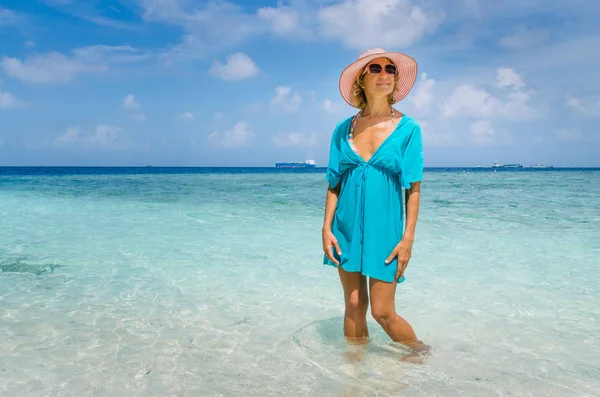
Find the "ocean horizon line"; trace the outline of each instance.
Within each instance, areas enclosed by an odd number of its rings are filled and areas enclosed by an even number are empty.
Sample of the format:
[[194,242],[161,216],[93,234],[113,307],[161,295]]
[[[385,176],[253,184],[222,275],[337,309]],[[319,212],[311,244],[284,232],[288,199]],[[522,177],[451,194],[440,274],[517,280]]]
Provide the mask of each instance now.
[[[0,175],[4,173],[18,173],[19,169],[24,172],[61,170],[66,172],[78,170],[100,171],[103,170],[122,170],[127,171],[142,170],[146,173],[156,173],[162,170],[185,170],[189,171],[198,170],[218,170],[222,171],[233,170],[262,171],[289,173],[303,173],[326,172],[327,166],[279,168],[275,166],[225,166],[219,165],[211,166],[205,165],[201,166],[197,165],[190,166],[176,165],[102,165],[42,165],[38,166],[28,165],[0,165]],[[600,171],[600,166],[560,166],[544,167],[526,166],[524,165],[519,168],[497,168],[490,166],[428,166],[424,167],[424,171],[495,171],[506,172],[543,171],[547,172],[556,171]]]
[[[220,165],[0,165],[0,168],[264,168],[283,169],[272,165]],[[513,169],[527,169],[531,168],[538,169],[554,169],[558,168],[581,169],[600,169],[600,165],[594,166],[582,166],[570,165],[536,167],[536,163],[531,165],[524,165],[520,168]],[[492,169],[496,168],[492,166],[470,165],[438,165],[436,166],[425,166],[424,169],[452,168],[450,169],[480,168],[487,168]],[[286,169],[327,169],[326,165],[311,167],[300,167],[296,168],[290,167],[282,167]],[[510,167],[503,169],[509,169]]]

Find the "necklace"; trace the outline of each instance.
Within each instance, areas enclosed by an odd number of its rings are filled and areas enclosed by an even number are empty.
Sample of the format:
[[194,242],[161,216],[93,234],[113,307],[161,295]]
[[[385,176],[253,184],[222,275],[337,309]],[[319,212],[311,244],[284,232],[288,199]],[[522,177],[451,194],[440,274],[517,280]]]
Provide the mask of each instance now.
[[[348,134],[348,140],[351,147],[357,154],[359,150],[357,150],[353,140],[354,131],[357,120],[361,117],[364,110],[365,109],[361,109],[353,118],[350,130]],[[392,125],[392,132],[395,128],[395,113],[393,108],[391,109]]]

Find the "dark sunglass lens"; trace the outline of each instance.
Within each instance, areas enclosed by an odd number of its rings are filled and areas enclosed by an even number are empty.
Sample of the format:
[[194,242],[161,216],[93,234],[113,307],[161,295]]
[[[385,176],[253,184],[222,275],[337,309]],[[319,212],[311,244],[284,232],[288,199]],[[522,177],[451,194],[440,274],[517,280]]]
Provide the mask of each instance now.
[[386,73],[390,74],[394,74],[394,76],[397,72],[397,69],[395,65],[394,65],[389,64],[385,66]]
[[377,64],[373,64],[369,65],[369,71],[372,73],[376,73],[374,74],[380,73],[382,69],[381,65]]

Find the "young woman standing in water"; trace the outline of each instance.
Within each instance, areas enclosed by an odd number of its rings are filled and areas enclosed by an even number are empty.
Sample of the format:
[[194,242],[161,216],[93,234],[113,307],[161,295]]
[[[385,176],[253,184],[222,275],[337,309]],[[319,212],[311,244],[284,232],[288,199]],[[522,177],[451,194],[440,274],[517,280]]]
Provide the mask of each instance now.
[[414,85],[417,75],[417,65],[414,59],[402,53],[372,49],[365,52],[342,72],[340,79],[340,91],[345,101],[358,110],[357,114],[342,121],[337,125],[331,139],[327,176],[328,186],[322,235],[325,264],[337,267],[343,288],[345,302],[344,335],[350,343],[367,343],[369,336],[366,317],[370,303],[372,316],[393,341],[407,345],[415,352],[427,351],[428,346],[419,340],[410,324],[396,313],[395,296],[397,284],[404,281],[404,272],[410,260],[418,214],[423,166],[423,149],[420,125],[415,120],[392,107],[407,95]]

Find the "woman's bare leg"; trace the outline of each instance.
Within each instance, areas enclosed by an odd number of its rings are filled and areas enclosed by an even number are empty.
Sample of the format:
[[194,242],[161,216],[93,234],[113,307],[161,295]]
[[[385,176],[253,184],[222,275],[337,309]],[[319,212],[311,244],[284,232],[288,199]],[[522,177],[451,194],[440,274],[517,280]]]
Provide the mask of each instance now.
[[366,343],[368,340],[368,330],[366,317],[368,310],[369,301],[367,283],[366,277],[359,272],[348,272],[338,267],[339,276],[344,290],[345,305],[344,328],[344,334],[347,340],[352,343]]
[[369,281],[370,287],[370,294],[371,312],[373,317],[382,327],[392,340],[406,345],[417,351],[426,351],[429,346],[418,340],[414,331],[410,324],[403,318],[396,313],[395,306],[395,294],[397,283],[390,283],[371,278]]

